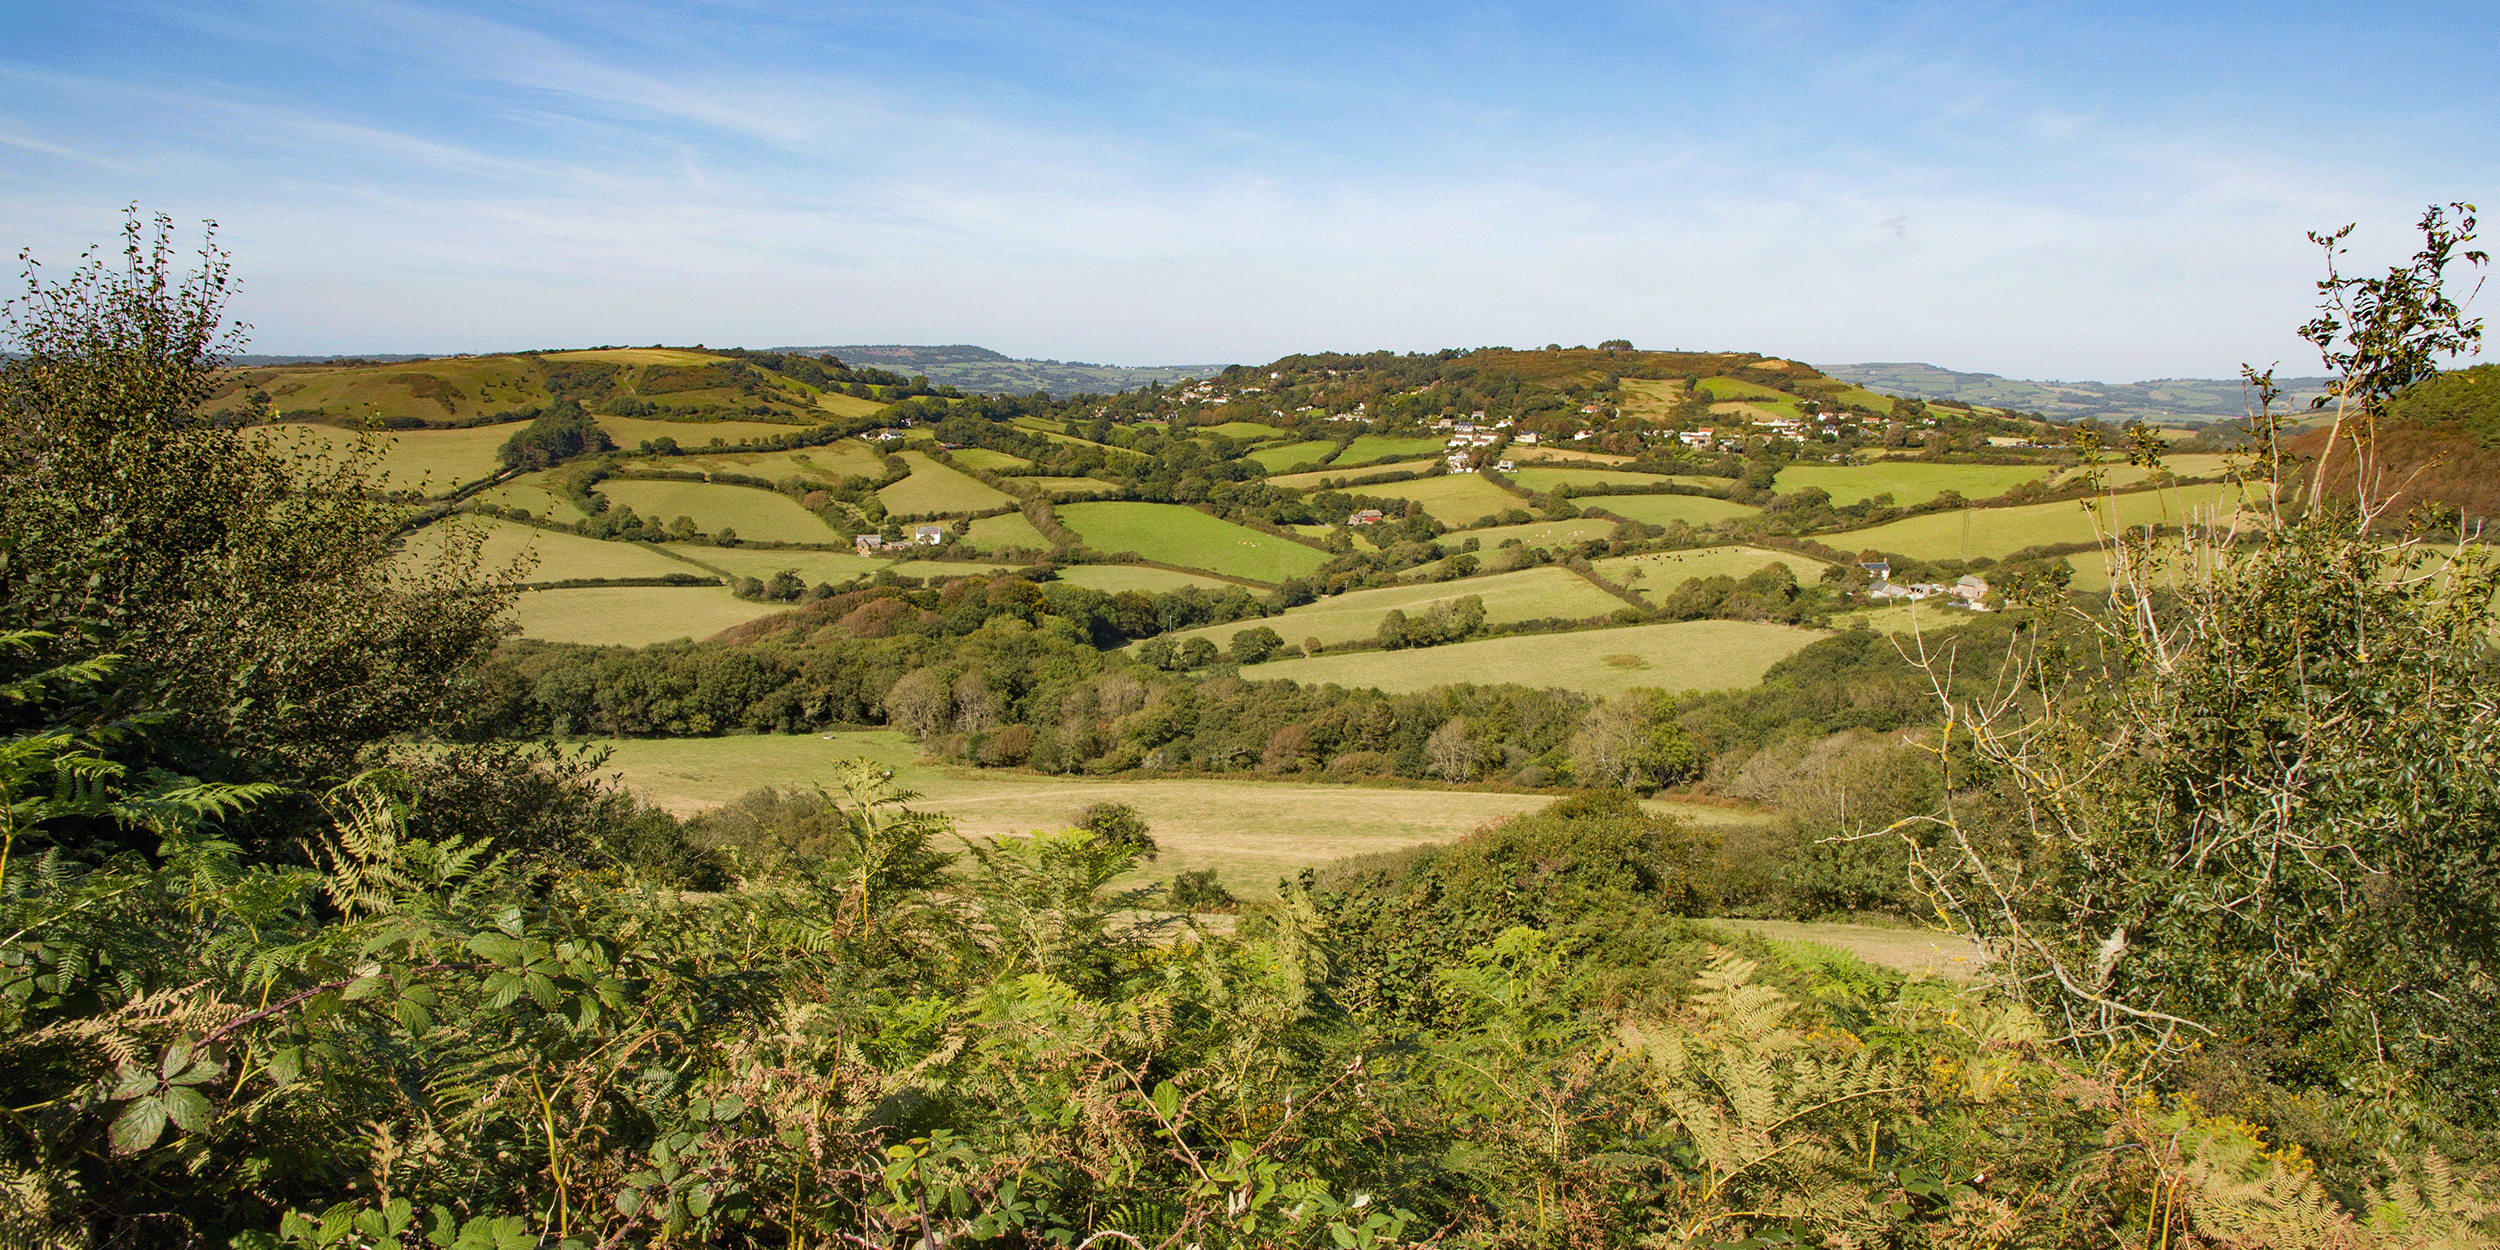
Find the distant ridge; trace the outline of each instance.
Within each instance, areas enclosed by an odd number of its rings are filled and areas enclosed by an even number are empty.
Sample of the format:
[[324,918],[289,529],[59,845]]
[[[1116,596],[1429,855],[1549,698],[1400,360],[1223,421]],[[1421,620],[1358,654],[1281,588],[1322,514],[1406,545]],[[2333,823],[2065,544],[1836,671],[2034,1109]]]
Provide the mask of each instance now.
[[1120,393],[1155,383],[1167,384],[1187,378],[1206,377],[1221,371],[1224,365],[1118,366],[1046,359],[1020,359],[971,344],[935,345],[859,344],[852,345],[784,346],[767,350],[836,356],[844,362],[925,376],[932,385],[956,387],[967,392],[1024,395],[1040,389],[1059,399],[1079,393]]
[[[2010,379],[1995,374],[1957,371],[1921,362],[1869,362],[1815,366],[1827,374],[1880,393],[1927,399],[1947,399],[2034,412],[2061,420],[2086,419],[2196,425],[2243,418],[2248,400],[2240,379],[2159,379],[2129,383],[2031,381]],[[2288,406],[2305,406],[2310,397],[2321,392],[2328,380],[2324,377],[2280,378]]]

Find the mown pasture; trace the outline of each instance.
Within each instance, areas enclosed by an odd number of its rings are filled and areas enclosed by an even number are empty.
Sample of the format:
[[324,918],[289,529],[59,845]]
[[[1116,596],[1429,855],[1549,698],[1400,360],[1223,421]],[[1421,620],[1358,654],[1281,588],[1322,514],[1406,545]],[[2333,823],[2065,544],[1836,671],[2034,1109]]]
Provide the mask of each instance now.
[[1133,590],[1148,593],[1167,593],[1191,587],[1207,590],[1220,590],[1237,584],[1217,578],[1148,566],[1128,565],[1089,564],[1060,567],[1056,580],[1104,593],[1116,593]]
[[1270,583],[1312,572],[1329,559],[1325,553],[1293,540],[1226,522],[1182,505],[1128,502],[1085,502],[1058,508],[1059,520],[1082,537],[1088,547],[1107,554],[1134,552],[1145,559]]
[[1288,431],[1264,424],[1245,421],[1228,421],[1217,425],[1191,428],[1186,432],[1193,435],[1206,434],[1218,435],[1238,441],[1254,441],[1288,436]]
[[482,555],[485,569],[492,573],[522,559],[530,563],[523,579],[532,583],[577,579],[616,579],[663,577],[678,574],[706,576],[705,570],[642,543],[600,540],[506,521],[495,521],[463,516],[451,518],[416,531],[406,541],[404,558],[424,560],[465,534],[483,530]]
[[1549,618],[1579,620],[1605,616],[1627,604],[1565,568],[1546,566],[1514,572],[1450,581],[1368,589],[1325,598],[1272,617],[1198,628],[1174,635],[1176,639],[1202,636],[1223,647],[1235,632],[1262,625],[1272,628],[1292,646],[1314,637],[1326,646],[1374,638],[1386,613],[1394,609],[1419,618],[1436,605],[1471,595],[1481,597],[1488,625]]
[[1108,493],[1120,488],[1096,479],[1083,477],[1037,476],[1018,477],[1015,482],[1022,487],[1028,487],[1052,496],[1061,496]]
[[[866,757],[894,770],[896,782],[922,795],[913,807],[947,814],[962,837],[998,837],[1066,826],[1072,813],[1097,802],[1127,803],[1145,817],[1160,853],[1135,879],[1166,880],[1180,872],[1213,867],[1225,886],[1244,898],[1264,899],[1301,868],[1351,856],[1455,839],[1487,823],[1552,803],[1552,795],[1219,779],[1104,779],[942,766],[921,762],[918,746],[892,730],[832,734],[612,740],[593,744],[610,752],[606,770],[648,800],[688,816],[765,787],[802,790],[832,782],[837,760]],[[1650,802],[1648,808],[1702,825],[1751,824],[1771,819],[1762,813],[1697,804]]]
[[1600,518],[1583,516],[1564,520],[1540,521],[1486,528],[1445,535],[1438,541],[1445,550],[1453,550],[1467,539],[1476,539],[1480,545],[1479,558],[1490,560],[1502,545],[1515,539],[1524,546],[1553,548],[1560,545],[1607,537],[1617,523]]
[[1659,475],[1592,467],[1532,466],[1517,470],[1507,475],[1520,486],[1534,492],[1547,492],[1562,486],[1615,485],[1640,487],[1645,486],[1682,485],[1708,489],[1722,488],[1732,484],[1729,479],[1694,475]]
[[1751,507],[1712,497],[1691,495],[1617,495],[1602,497],[1585,497],[1574,502],[1584,510],[1602,509],[1617,516],[1650,524],[1664,525],[1677,521],[1699,527],[1753,515],[1757,510]]
[[1344,466],[1358,466],[1386,457],[1408,458],[1430,456],[1443,451],[1447,440],[1440,437],[1396,437],[1368,434],[1356,437],[1334,463]]
[[724,547],[690,544],[667,544],[664,549],[677,557],[733,577],[751,577],[763,582],[785,570],[794,572],[810,585],[822,584],[838,586],[891,566],[893,561],[861,556],[852,552],[783,548]]
[[963,448],[950,453],[953,460],[965,468],[996,472],[1018,471],[1031,467],[1032,462],[1008,453],[985,448]]
[[903,452],[900,457],[911,466],[911,475],[879,491],[878,496],[890,513],[905,516],[946,516],[1012,505],[1014,498],[962,472],[950,468],[919,452]]
[[[1323,469],[1301,473],[1272,476],[1266,479],[1269,484],[1293,490],[1310,490],[1320,488],[1330,481],[1358,479],[1369,473],[1386,473],[1398,471],[1420,473],[1437,462],[1437,458],[1379,466],[1358,466],[1348,457],[1341,455],[1338,461]],[[1371,486],[1348,487],[1361,493],[1374,494],[1403,483],[1394,482]]]
[[501,468],[496,452],[521,425],[503,425],[444,430],[374,431],[368,434],[326,425],[290,422],[257,427],[254,433],[278,446],[344,460],[365,439],[379,455],[375,462],[387,487],[395,489],[420,489],[434,496],[448,495],[459,486],[491,477]]
[[553,471],[543,471],[516,478],[471,497],[473,502],[508,510],[517,507],[539,516],[568,523],[585,515],[570,497],[557,492],[551,485]]
[[1020,512],[1009,512],[994,516],[976,519],[970,523],[966,538],[971,545],[986,550],[1013,548],[1047,550],[1055,545]]
[[797,451],[703,454],[644,461],[654,468],[737,474],[776,482],[791,476],[829,484],[851,476],[877,478],[886,471],[879,457],[862,444],[850,439]]
[[2206,519],[2226,518],[2239,504],[2236,486],[2205,484],[2096,497],[2089,512],[2084,501],[2074,500],[2006,508],[1972,508],[1920,515],[1865,529],[1817,536],[1818,541],[1842,550],[1875,549],[1926,559],[2002,558],[2030,546],[2090,542],[2115,528],[2180,523],[2191,511]]
[[784,495],[761,488],[714,483],[609,478],[597,487],[615,506],[631,506],[637,514],[670,522],[680,516],[690,517],[702,533],[717,536],[725,529],[734,529],[743,540],[821,544],[845,543],[844,537]]
[[680,639],[700,639],[761,616],[786,609],[787,605],[740,600],[720,587],[591,587],[525,591],[513,605],[511,617],[526,638],[594,645],[640,646]]
[[806,427],[790,424],[732,420],[714,421],[671,421],[659,419],[598,415],[593,418],[620,448],[633,450],[643,442],[668,437],[686,451],[699,453],[717,440],[724,444],[740,444],[763,441],[801,431]]
[[1734,689],[1756,685],[1769,666],[1824,636],[1825,632],[1749,622],[1707,620],[1500,638],[1393,652],[1357,652],[1273,661],[1249,670],[1262,679],[1287,678],[1308,684],[1333,684],[1403,693],[1459,682],[1484,684],[1512,682],[1539,688],[1556,687],[1607,697],[1638,686],[1667,690]]
[[1815,487],[1826,491],[1835,505],[1850,504],[1889,493],[1897,506],[1924,504],[1948,489],[1972,500],[1993,498],[2022,482],[2042,480],[2055,472],[2055,466],[2044,463],[2003,465],[1993,464],[1953,464],[1882,460],[1866,465],[1792,464],[1780,470],[1774,488],[1784,494]]
[[1464,527],[1509,510],[1526,508],[1528,502],[1473,473],[1422,478],[1365,489],[1361,493],[1383,498],[1401,498],[1421,506],[1425,512],[1449,527]]
[[1592,561],[1592,569],[1604,578],[1642,593],[1672,590],[1688,579],[1724,576],[1741,579],[1772,564],[1787,564],[1800,582],[1810,584],[1821,577],[1825,566],[1806,556],[1741,545],[1713,547],[1622,556]]
[[1306,441],[1259,449],[1248,454],[1245,458],[1257,463],[1273,474],[1279,474],[1303,464],[1319,465],[1335,448],[1336,444],[1330,441]]

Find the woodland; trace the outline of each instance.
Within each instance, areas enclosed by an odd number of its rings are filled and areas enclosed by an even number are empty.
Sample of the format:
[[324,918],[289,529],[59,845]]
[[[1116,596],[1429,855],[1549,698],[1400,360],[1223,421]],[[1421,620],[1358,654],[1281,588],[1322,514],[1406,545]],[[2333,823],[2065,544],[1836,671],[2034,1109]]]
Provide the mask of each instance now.
[[[2479,328],[2448,287],[2485,266],[2470,205],[2427,210],[2417,255],[2380,275],[2342,272],[2343,233],[2318,236],[2323,406],[2291,412],[2257,371],[2244,445],[2264,501],[2225,523],[2128,530],[2093,548],[2110,588],[2074,595],[2063,552],[1993,566],[1999,609],[1939,630],[1840,629],[1741,690],[1588,695],[1498,681],[1404,694],[1260,678],[1292,645],[1275,612],[1467,556],[1525,567],[1621,556],[1667,527],[1619,518],[1580,546],[1441,552],[1448,523],[1379,482],[1287,489],[1210,442],[1120,418],[1171,396],[964,397],[826,362],[660,364],[791,450],[903,421],[1062,476],[1115,476],[1128,503],[1197,503],[1248,528],[1381,504],[1384,524],[1267,587],[1101,592],[1067,582],[1067,564],[758,586],[788,613],[716,640],[627,650],[511,641],[503,623],[528,570],[486,559],[483,531],[443,525],[441,501],[390,486],[371,441],[322,446],[260,437],[274,399],[221,365],[244,345],[224,309],[234,280],[213,241],[186,258],[161,218],[55,276],[31,266],[0,334],[0,1245],[38,1247],[1587,1247],[2480,1246],[2500,1236],[2499,710],[2490,643],[2500,572],[2451,507],[2412,507],[2379,431],[2473,420]],[[1117,802],[1023,837],[967,837],[875,763],[688,819],[648,806],[560,737],[798,731],[871,722],[906,730],[933,758],[1048,774],[1162,769],[1550,791],[1541,807],[1443,845],[1327,863],[1242,899],[1184,875],[1154,881],[1155,831]],[[1532,386],[1560,349],[1279,361],[1351,389],[1330,406],[1577,419],[1631,382],[1705,412],[1704,376],[1844,406],[1843,388],[1754,357],[1645,353],[1596,388]],[[1983,953],[1976,981],[1915,977],[1713,921],[1862,910],[1919,917]],[[616,467],[588,413],[655,402],[573,362],[537,412],[501,411],[503,465],[566,474],[582,499]],[[1846,591],[1772,568],[1666,598],[1694,618],[1829,619]],[[1795,820],[1744,836],[1656,814],[1638,795],[1699,780],[1779,800]],[[1466,597],[1384,624],[1373,649],[1439,648],[1497,627]],[[870,479],[797,492],[852,522],[890,525]],[[1777,468],[1742,450],[1709,459],[1727,490],[1766,492]],[[2166,449],[2139,427],[2088,474],[2152,469]],[[857,385],[884,405],[838,424],[790,416]],[[1821,489],[1782,495],[1801,534],[1845,506]],[[1549,491],[1546,521],[1586,506]]]

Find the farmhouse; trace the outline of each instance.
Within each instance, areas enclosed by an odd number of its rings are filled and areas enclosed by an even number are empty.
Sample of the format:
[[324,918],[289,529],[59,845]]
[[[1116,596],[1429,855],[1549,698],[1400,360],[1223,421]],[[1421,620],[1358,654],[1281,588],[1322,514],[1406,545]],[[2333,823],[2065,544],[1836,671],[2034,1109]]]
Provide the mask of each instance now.
[[1380,509],[1363,509],[1349,515],[1346,522],[1348,526],[1378,524],[1384,520],[1384,515]]
[[857,535],[854,539],[855,551],[860,554],[868,554],[879,550],[885,545],[884,541],[879,535],[871,533]]
[[912,543],[919,545],[940,545],[945,541],[946,528],[943,524],[930,523],[914,525],[912,533]]

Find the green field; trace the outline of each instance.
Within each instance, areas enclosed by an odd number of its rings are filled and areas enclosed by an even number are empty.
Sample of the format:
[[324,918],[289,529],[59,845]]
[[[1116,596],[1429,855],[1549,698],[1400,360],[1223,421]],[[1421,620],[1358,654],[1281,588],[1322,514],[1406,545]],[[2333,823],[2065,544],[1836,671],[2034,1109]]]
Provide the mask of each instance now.
[[1439,437],[1391,437],[1376,435],[1362,435],[1353,440],[1335,463],[1345,466],[1357,466],[1385,457],[1420,457],[1431,456],[1443,451],[1447,440]]
[[[1966,509],[1917,516],[1866,529],[1817,536],[1819,542],[1844,550],[1873,548],[1925,559],[2001,557],[2031,546],[2095,541],[2095,523],[2080,501],[2066,501],[2018,507]],[[2094,502],[2101,528],[2179,523],[2187,509],[2227,517],[2238,501],[2237,487],[2207,484],[2102,497]],[[2086,555],[2075,562],[2081,572]]]
[[1708,496],[1668,495],[1621,495],[1574,500],[1583,509],[1602,509],[1624,518],[1662,526],[1676,520],[1699,527],[1753,515],[1757,509]]
[[1253,670],[1260,679],[1290,678],[1305,683],[1379,688],[1394,694],[1459,682],[1490,683],[1513,682],[1538,688],[1559,687],[1604,697],[1638,686],[1670,690],[1743,688],[1757,684],[1766,668],[1826,634],[1776,625],[1710,620],[1503,638],[1394,652],[1356,652],[1268,662]]
[[[1279,878],[1338,858],[1454,839],[1486,823],[1550,804],[1555,796],[1227,780],[1075,778],[924,764],[915,745],[899,733],[875,731],[834,734],[608,741],[608,771],[658,805],[689,815],[762,787],[801,788],[832,783],[835,760],[866,756],[894,770],[896,782],[925,796],[914,806],[947,815],[964,837],[995,837],[1064,826],[1073,812],[1094,803],[1115,802],[1134,806],[1147,822],[1160,856],[1139,875],[1147,880],[1212,866],[1225,886],[1245,898],[1271,898]],[[1771,816],[1703,805],[1649,802],[1649,809],[1707,825],[1753,824]]]
[[1700,388],[1718,400],[1762,401],[1771,404],[1792,404],[1795,397],[1776,388],[1726,377],[1713,377],[1701,380]]
[[1879,461],[1868,465],[1793,464],[1781,470],[1774,486],[1784,494],[1815,486],[1829,493],[1834,505],[1846,505],[1889,492],[1896,505],[1922,504],[1949,489],[1970,500],[1990,499],[2023,482],[2045,479],[2055,468],[2045,463],[2023,465],[1945,464],[1899,461]]
[[558,642],[634,646],[689,638],[702,638],[758,617],[787,609],[787,605],[738,600],[724,587],[597,587],[524,592],[514,606],[511,616],[526,637]]
[[642,442],[664,437],[673,438],[681,448],[694,452],[707,447],[716,439],[730,445],[773,438],[802,431],[805,427],[790,424],[744,421],[674,421],[601,415],[594,418],[620,448],[632,450]]
[[[1385,473],[1400,470],[1418,473],[1438,462],[1438,458],[1411,461],[1400,464],[1365,468],[1355,467],[1349,458],[1341,456],[1339,463],[1317,471],[1268,477],[1268,484],[1295,490],[1308,490],[1322,486],[1326,481],[1359,478],[1369,472]],[[1363,493],[1376,493],[1405,483],[1387,483],[1375,486],[1359,486],[1348,488]]]
[[973,545],[985,550],[1014,547],[1047,551],[1054,546],[1020,511],[972,520],[966,539]]
[[1563,568],[1546,566],[1505,574],[1475,577],[1448,582],[1369,589],[1323,599],[1259,621],[1248,620],[1184,631],[1175,638],[1205,637],[1219,646],[1228,645],[1232,633],[1262,624],[1274,629],[1290,644],[1298,645],[1314,636],[1327,646],[1374,638],[1385,612],[1399,609],[1412,618],[1428,612],[1434,604],[1470,595],[1481,596],[1489,625],[1547,618],[1574,620],[1601,617],[1626,606],[1622,600]]
[[1269,425],[1244,421],[1231,421],[1212,426],[1194,427],[1186,432],[1190,434],[1210,434],[1219,435],[1238,441],[1253,441],[1287,436],[1289,432]]
[[[515,424],[448,430],[377,431],[369,436],[380,453],[378,464],[388,486],[401,489],[420,488],[435,496],[450,494],[457,486],[492,476],[501,467],[495,452],[523,426]],[[259,427],[255,433],[282,446],[339,458],[350,452],[362,437],[356,432],[325,425],[288,423]]]
[[877,492],[888,511],[905,516],[946,516],[990,509],[1015,503],[1015,499],[968,475],[947,467],[919,452],[905,452],[900,455],[912,468],[910,476]]
[[1430,477],[1365,489],[1363,493],[1384,498],[1402,498],[1421,505],[1426,512],[1449,527],[1463,527],[1510,509],[1525,509],[1528,502],[1475,474],[1469,473]]
[[1015,479],[1018,485],[1031,488],[1055,497],[1083,494],[1097,494],[1117,491],[1118,487],[1096,479],[1083,477],[1026,476]]
[[844,543],[844,537],[788,498],[771,490],[735,485],[657,480],[610,479],[602,481],[597,489],[615,505],[632,507],[639,515],[670,521],[682,515],[691,517],[703,533],[716,535],[725,528],[734,528],[742,540],[828,544]]
[[1258,463],[1272,473],[1282,473],[1304,463],[1319,464],[1336,446],[1331,441],[1307,441],[1266,448],[1248,454],[1245,458]]
[[[2184,454],[2164,456],[2163,467],[2175,479],[2182,481],[2224,478],[2230,471],[2232,457],[2221,454]],[[2103,465],[2102,478],[2104,487],[2122,489],[2142,484],[2153,477],[2152,471],[2124,463]],[[2060,484],[2078,481],[2078,471],[2070,470],[2057,479]]]
[[549,486],[552,471],[526,475],[471,497],[473,502],[508,509],[518,507],[537,515],[568,523],[585,516],[568,496],[558,493]]
[[1683,485],[1709,489],[1731,485],[1727,478],[1685,475],[1661,475],[1597,468],[1553,467],[1530,466],[1507,475],[1520,486],[1531,491],[1546,492],[1559,486],[1604,484],[1630,486]]
[[890,566],[890,560],[866,557],[849,552],[788,549],[729,548],[691,544],[667,544],[666,549],[677,556],[732,576],[767,580],[785,569],[796,573],[811,586],[817,584],[840,585]]
[[1747,546],[1724,546],[1608,558],[1591,562],[1594,570],[1602,577],[1640,592],[1653,594],[1674,589],[1688,579],[1721,576],[1743,578],[1773,563],[1786,563],[1801,584],[1811,584],[1821,577],[1825,566],[1809,557]]
[[791,475],[829,483],[848,477],[878,478],[886,472],[880,457],[868,447],[853,440],[843,440],[832,444],[798,451],[692,455],[644,462],[655,468],[684,469],[716,473],[735,473],[776,482]]
[[966,448],[950,453],[951,458],[960,465],[967,468],[998,472],[1031,468],[1032,461],[1003,452],[984,448]]
[[610,541],[539,529],[518,523],[462,517],[418,530],[408,538],[406,549],[412,558],[426,558],[458,530],[483,528],[487,537],[483,549],[486,570],[500,569],[517,558],[532,557],[535,562],[524,578],[532,583],[576,579],[642,578],[686,574],[705,577],[704,569],[675,559],[641,543]]
[[1504,543],[1516,538],[1524,546],[1549,548],[1611,535],[1616,522],[1586,516],[1567,520],[1534,522],[1467,531],[1461,534],[1443,536],[1438,543],[1446,550],[1454,550],[1467,539],[1476,539],[1480,543],[1479,558],[1489,560]]
[[1057,510],[1060,521],[1083,537],[1088,547],[1106,553],[1134,552],[1146,559],[1271,583],[1311,572],[1327,561],[1327,554],[1292,540],[1225,522],[1181,505],[1126,502],[1097,502],[1066,505]]
[[1147,566],[1125,565],[1076,565],[1060,567],[1057,580],[1108,594],[1133,590],[1151,593],[1167,593],[1189,587],[1211,590],[1218,590],[1237,585],[1220,579]]

